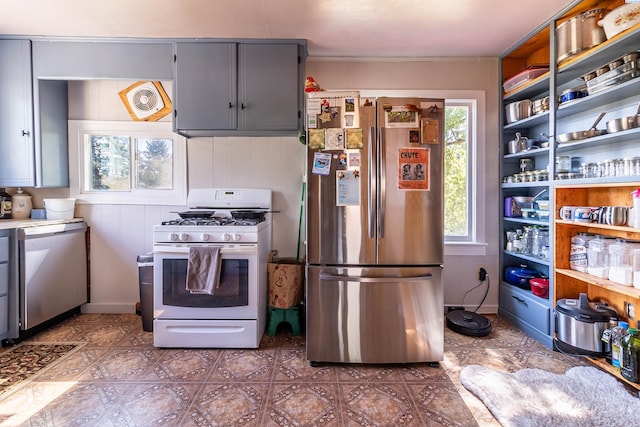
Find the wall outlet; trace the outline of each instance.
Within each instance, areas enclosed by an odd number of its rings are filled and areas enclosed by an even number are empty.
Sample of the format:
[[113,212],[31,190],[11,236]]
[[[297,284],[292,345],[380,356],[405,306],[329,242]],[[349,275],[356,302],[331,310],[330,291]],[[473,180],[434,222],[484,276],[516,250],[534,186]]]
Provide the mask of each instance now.
[[624,301],[624,308],[627,315],[629,319],[634,319],[635,317],[635,309],[634,304]]

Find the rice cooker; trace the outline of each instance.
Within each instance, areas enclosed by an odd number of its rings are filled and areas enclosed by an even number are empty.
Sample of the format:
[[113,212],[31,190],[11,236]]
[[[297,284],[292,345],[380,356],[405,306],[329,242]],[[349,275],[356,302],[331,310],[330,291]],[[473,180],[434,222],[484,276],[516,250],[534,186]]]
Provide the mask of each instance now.
[[578,299],[563,298],[557,301],[555,312],[556,346],[558,350],[563,352],[598,357],[604,357],[606,352],[605,344],[601,339],[603,331],[609,327],[609,321],[611,317],[617,318],[617,312],[605,303],[599,302],[589,302],[586,293],[581,293]]

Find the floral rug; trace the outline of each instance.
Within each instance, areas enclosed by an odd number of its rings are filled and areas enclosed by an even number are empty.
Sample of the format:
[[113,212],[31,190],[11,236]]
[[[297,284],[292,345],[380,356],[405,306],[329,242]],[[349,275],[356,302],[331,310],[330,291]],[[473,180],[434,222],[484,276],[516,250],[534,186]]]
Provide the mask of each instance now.
[[86,343],[49,343],[25,342],[0,353],[0,399],[8,393],[18,387],[36,374],[53,366],[66,357],[70,355],[83,346]]

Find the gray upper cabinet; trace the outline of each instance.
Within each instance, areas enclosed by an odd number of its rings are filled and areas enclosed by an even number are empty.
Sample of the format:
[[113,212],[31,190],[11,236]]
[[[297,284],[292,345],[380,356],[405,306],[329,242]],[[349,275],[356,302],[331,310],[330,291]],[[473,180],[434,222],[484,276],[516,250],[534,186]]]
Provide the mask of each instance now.
[[29,186],[33,185],[35,175],[33,158],[34,154],[33,119],[33,110],[31,78],[31,51],[30,40],[0,40],[0,92],[2,96],[0,100],[0,187]]
[[0,101],[0,187],[64,187],[68,185],[67,135],[66,126],[68,105],[66,81],[39,81],[32,78],[32,49],[30,40],[0,40],[0,91],[3,95]]
[[52,39],[50,40],[33,40],[33,74],[39,79],[79,80],[98,79],[148,80],[171,80],[173,71],[172,66],[172,44],[168,42],[159,42],[155,43],[136,40],[130,42],[118,41],[80,40],[68,41]]
[[180,42],[175,44],[174,119],[174,131],[190,136],[219,135],[250,135],[259,136],[296,134],[302,125],[304,46],[299,43]]

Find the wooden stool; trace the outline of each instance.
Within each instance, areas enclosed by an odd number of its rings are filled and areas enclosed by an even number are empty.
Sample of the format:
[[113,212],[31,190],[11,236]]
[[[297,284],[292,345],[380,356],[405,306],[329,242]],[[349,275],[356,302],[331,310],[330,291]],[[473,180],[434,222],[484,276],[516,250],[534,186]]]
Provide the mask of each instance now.
[[300,324],[300,319],[298,307],[293,307],[285,309],[280,308],[270,307],[269,310],[270,316],[268,330],[268,334],[271,336],[275,335],[278,325],[283,322],[287,322],[291,326],[293,334],[297,336],[301,335]]

